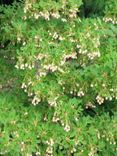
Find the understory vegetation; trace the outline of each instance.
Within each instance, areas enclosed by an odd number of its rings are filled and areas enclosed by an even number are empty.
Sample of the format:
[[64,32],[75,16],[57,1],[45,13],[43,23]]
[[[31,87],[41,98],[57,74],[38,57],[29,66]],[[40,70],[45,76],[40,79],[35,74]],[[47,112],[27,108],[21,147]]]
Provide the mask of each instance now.
[[4,156],[117,156],[117,4],[116,0],[31,0],[5,1],[1,0],[0,3],[0,86],[0,155]]

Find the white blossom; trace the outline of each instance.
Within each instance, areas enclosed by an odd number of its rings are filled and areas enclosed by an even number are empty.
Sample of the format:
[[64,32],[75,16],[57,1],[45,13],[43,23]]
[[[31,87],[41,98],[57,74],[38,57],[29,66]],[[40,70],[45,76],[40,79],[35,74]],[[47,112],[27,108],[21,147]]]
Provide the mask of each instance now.
[[65,131],[68,132],[70,131],[70,127],[67,123],[64,128]]
[[100,105],[104,103],[104,98],[98,95],[96,98],[96,99],[99,104]]

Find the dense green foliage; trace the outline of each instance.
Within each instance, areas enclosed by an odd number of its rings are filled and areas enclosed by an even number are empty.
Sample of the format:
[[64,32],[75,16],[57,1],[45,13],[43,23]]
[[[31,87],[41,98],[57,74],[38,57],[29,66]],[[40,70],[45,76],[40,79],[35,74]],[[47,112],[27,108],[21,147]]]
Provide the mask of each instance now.
[[[61,156],[61,155],[65,156],[72,155],[70,151],[74,151],[76,156],[94,155],[97,156],[107,156],[116,155],[116,142],[115,138],[117,138],[116,127],[117,119],[116,117],[117,113],[114,113],[111,118],[108,113],[103,112],[104,110],[97,116],[93,118],[89,116],[82,116],[78,119],[77,123],[75,123],[72,131],[66,134],[63,129],[59,125],[51,123],[51,119],[50,115],[46,113],[46,107],[42,105],[35,107],[30,105],[29,107],[25,105],[25,106],[22,105],[22,101],[13,96],[10,92],[6,97],[3,93],[0,97],[0,110],[1,114],[0,119],[1,132],[0,137],[1,135],[0,142],[0,151],[3,155],[7,156],[22,155],[20,154],[28,156],[32,153],[36,153],[41,152],[41,156],[45,155],[46,147],[51,151],[53,148],[54,155]],[[41,116],[45,116],[43,115],[47,115],[49,121],[43,121]],[[47,140],[50,142],[48,147]],[[115,105],[115,103],[111,103],[111,105]],[[73,129],[77,127],[77,131]],[[52,143],[54,139],[54,144]],[[45,111],[41,111],[45,109]]]
[[1,155],[22,156],[38,155],[45,156],[117,156],[117,150],[116,146],[117,138],[117,108],[116,104],[117,100],[117,5],[116,0],[57,0],[27,0],[19,2],[15,2],[11,5],[1,5],[0,12],[1,28],[0,45],[1,49],[0,54],[0,116],[0,151]]

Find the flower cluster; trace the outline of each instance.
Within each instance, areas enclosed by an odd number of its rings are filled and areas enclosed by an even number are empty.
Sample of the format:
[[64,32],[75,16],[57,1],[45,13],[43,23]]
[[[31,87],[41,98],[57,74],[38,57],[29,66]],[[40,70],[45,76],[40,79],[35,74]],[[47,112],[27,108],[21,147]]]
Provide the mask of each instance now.
[[86,107],[86,109],[91,108],[95,108],[96,106],[90,102],[89,101],[86,105],[85,109]]
[[74,9],[70,9],[69,12],[70,12],[69,15],[70,18],[76,18],[77,16],[78,8],[72,8]]
[[112,22],[113,24],[117,24],[117,19],[115,18],[108,17],[104,17],[103,20],[103,21],[108,22]]
[[104,98],[99,95],[96,97],[96,99],[99,105],[103,104],[104,102]]
[[75,52],[70,53],[72,54],[63,55],[63,61],[65,62],[70,59],[77,59],[77,53]]
[[71,151],[72,154],[76,152],[77,151],[75,147],[73,147],[73,149]]
[[87,155],[90,156],[94,156],[97,152],[97,148],[93,147],[91,147],[91,150],[89,154]]
[[48,100],[48,104],[52,107],[56,107],[57,105],[56,99],[58,98],[53,98],[55,99],[50,99]]
[[38,60],[42,60],[43,58],[47,58],[47,55],[45,54],[39,53],[36,57],[35,55],[35,59]]
[[[78,9],[75,5],[74,8],[71,8],[71,6],[68,10],[67,6],[67,3],[63,2],[58,2],[62,4],[60,6],[59,8],[54,10],[50,8],[51,9],[47,9],[45,12],[45,9],[40,11],[40,9],[37,9],[33,7],[32,3],[35,3],[35,1],[33,2],[31,2],[27,0],[25,1],[24,10],[23,9],[24,13],[25,14],[27,14],[22,17],[24,18],[22,19],[26,20],[27,18],[27,16],[26,15],[30,14],[29,18],[32,17],[37,20],[38,19],[41,17],[42,17],[46,20],[50,20],[50,18],[60,19],[60,17],[62,21],[65,22],[66,22],[66,19],[65,20],[64,16],[67,17],[66,16],[70,18],[76,18],[77,16]],[[68,13],[66,13],[66,12],[66,7],[68,11]],[[79,6],[80,4],[82,2],[79,2]]]
[[88,53],[87,55],[90,60],[96,59],[94,58],[99,57],[100,57],[100,52],[99,51],[97,52]]
[[34,96],[33,100],[32,98],[32,103],[34,106],[41,102],[41,99],[36,96]]
[[45,65],[42,67],[48,71],[53,72],[55,72],[58,68],[59,67],[54,65],[54,64],[48,64],[50,65]]
[[51,12],[50,14],[52,17],[57,19],[61,17],[60,16],[59,12]]
[[70,127],[67,123],[64,128],[65,131],[68,132],[70,131]]
[[30,70],[31,70],[35,67],[34,63],[29,63],[31,64],[25,63],[17,62],[19,63],[14,66],[18,69],[20,69],[25,70],[26,68]]
[[28,13],[26,12],[31,9],[32,5],[33,4],[28,1],[30,0],[26,0],[25,2],[24,13]]
[[21,147],[21,151],[24,151],[25,149],[25,145],[23,141],[22,141],[20,145]]
[[57,40],[61,41],[65,40],[65,38],[61,36],[61,35],[56,32],[52,33],[49,31],[48,31],[50,36],[52,37],[52,40]]
[[81,90],[77,93],[77,96],[82,97],[86,94]]
[[68,123],[64,123],[61,119],[61,122],[60,120],[62,127],[63,125],[64,131],[69,132],[71,129],[70,125]]
[[52,117],[52,122],[53,122],[57,123],[60,119],[56,113],[54,111],[53,119]]
[[51,137],[49,141],[46,141],[46,143],[48,146],[46,150],[46,156],[53,156],[53,149],[54,141]]

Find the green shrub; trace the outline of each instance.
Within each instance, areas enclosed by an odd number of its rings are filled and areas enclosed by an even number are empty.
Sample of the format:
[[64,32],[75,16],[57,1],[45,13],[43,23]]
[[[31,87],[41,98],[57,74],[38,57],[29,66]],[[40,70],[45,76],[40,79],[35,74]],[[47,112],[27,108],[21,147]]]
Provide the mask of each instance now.
[[[2,55],[3,66],[8,67],[7,70],[12,69],[13,73],[12,75],[6,74],[5,77],[8,75],[12,78],[15,83],[14,87],[18,93],[21,92],[19,85],[26,94],[20,93],[22,98],[27,95],[27,99],[31,102],[24,101],[27,103],[25,108],[22,104],[23,100],[19,102],[20,95],[16,98],[12,100],[7,99],[7,97],[1,97],[1,110],[5,108],[2,115],[5,122],[1,123],[2,138],[1,139],[1,153],[5,153],[5,155],[28,155],[33,154],[39,151],[40,155],[53,156],[51,155],[70,156],[72,155],[77,156],[93,156],[116,155],[116,144],[117,136],[115,131],[116,127],[116,114],[110,105],[109,108],[113,110],[107,110],[106,105],[112,104],[116,111],[117,91],[117,44],[116,9],[116,5],[114,0],[100,4],[97,10],[101,10],[103,8],[101,16],[94,16],[95,11],[92,11],[89,18],[85,18],[78,13],[82,10],[83,3],[81,0],[55,1],[46,1],[26,0],[22,3],[15,3],[11,6],[1,6],[1,33],[0,40],[2,47]],[[91,6],[95,7],[92,0],[89,5],[85,0],[87,7]],[[94,120],[91,116],[91,112],[94,112]],[[5,119],[5,115],[9,113],[8,119]],[[4,86],[4,81],[1,81],[1,85]],[[18,114],[14,111],[18,109]],[[86,114],[89,111],[90,116]],[[109,116],[111,111],[112,117]],[[106,20],[109,18],[114,20]],[[8,95],[11,99],[12,95]],[[17,79],[14,79],[16,74]],[[11,61],[7,64],[10,59]]]
[[[51,123],[52,113],[50,115],[51,107],[47,112],[46,105],[41,105],[36,107],[32,106],[28,107],[22,105],[22,100],[17,99],[17,96],[13,96],[11,92],[5,96],[4,94],[0,95],[0,114],[1,112],[0,121],[0,125],[1,129],[0,136],[0,155],[11,156],[15,155],[20,156],[20,155],[27,156],[32,154],[41,155],[41,156],[45,155],[52,155],[51,152],[56,156],[66,156],[70,155],[71,156],[73,152],[75,156],[83,156],[88,155],[103,156],[107,155],[108,156],[117,154],[116,150],[116,146],[117,132],[116,134],[117,113],[114,113],[113,117],[110,118],[109,114],[104,112],[99,116],[93,118],[89,116],[81,116],[76,122],[72,121],[72,131],[66,133],[60,125],[55,123]],[[48,150],[48,154],[47,153]]]

